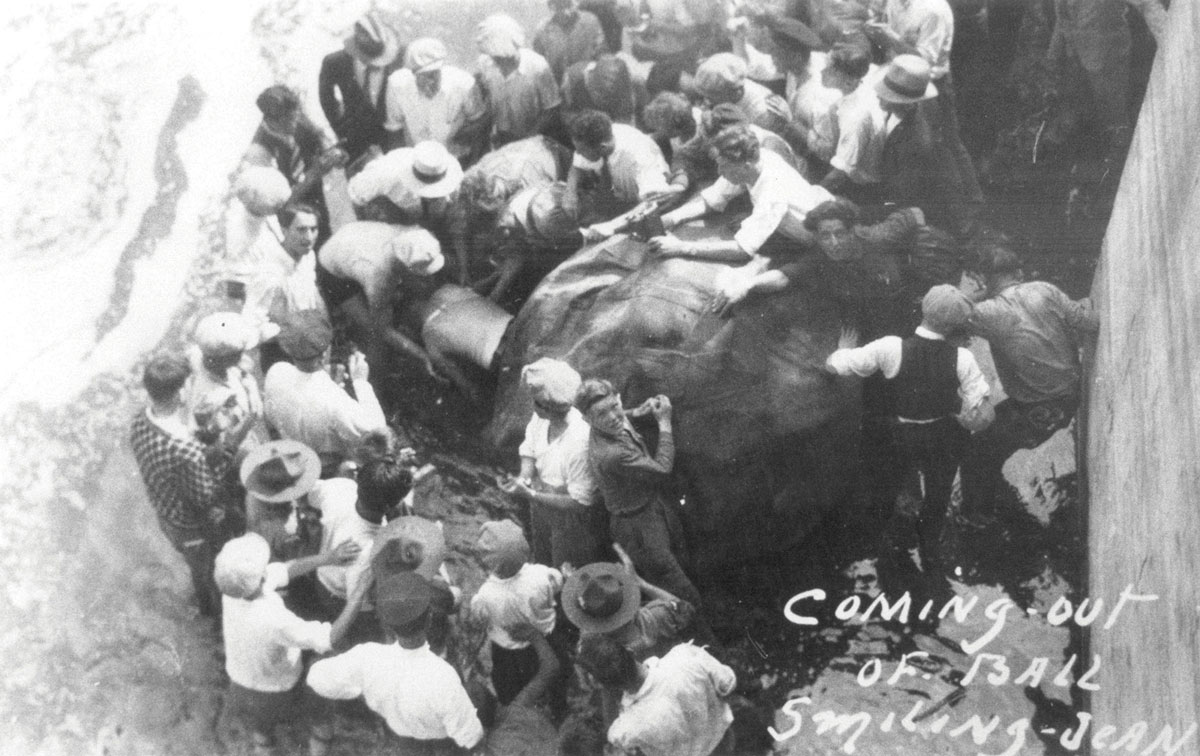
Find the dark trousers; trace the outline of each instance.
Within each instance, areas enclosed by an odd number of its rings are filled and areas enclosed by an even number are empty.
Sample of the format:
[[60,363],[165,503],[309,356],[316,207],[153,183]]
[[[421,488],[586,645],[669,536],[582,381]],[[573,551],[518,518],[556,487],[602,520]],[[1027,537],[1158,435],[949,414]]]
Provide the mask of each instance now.
[[990,427],[972,437],[970,447],[963,464],[962,478],[963,488],[963,512],[969,517],[978,516],[991,517],[999,511],[998,495],[1005,483],[1002,473],[1003,464],[1019,449],[1032,449],[1042,444],[1056,432],[1070,424],[1078,406],[1078,397],[1072,395],[1066,398],[1034,403],[1025,403],[1009,398],[995,407],[995,420]]
[[682,526],[678,514],[660,500],[656,501],[634,514],[611,513],[609,528],[612,538],[627,552],[639,574],[647,581],[698,607],[702,604],[700,594],[683,570],[679,556],[685,553]]
[[941,537],[951,499],[953,485],[968,438],[968,433],[952,418],[945,418],[929,423],[897,423],[897,441],[908,475],[918,472],[923,480],[924,490],[917,528],[918,540],[923,570],[935,575],[941,566]]
[[568,510],[562,510],[534,503],[530,508],[531,549],[534,561],[557,569],[565,562],[579,567],[599,560],[605,536],[604,509],[600,504]]
[[219,617],[221,613],[221,596],[214,579],[214,564],[217,548],[213,535],[205,529],[191,530],[180,529],[159,517],[160,528],[172,545],[183,557],[189,569],[201,615],[208,617]]

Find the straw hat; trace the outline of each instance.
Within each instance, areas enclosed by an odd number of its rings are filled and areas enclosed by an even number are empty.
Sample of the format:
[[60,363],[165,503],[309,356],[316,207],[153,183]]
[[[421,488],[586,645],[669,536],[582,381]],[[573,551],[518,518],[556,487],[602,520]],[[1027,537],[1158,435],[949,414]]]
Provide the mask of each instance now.
[[923,58],[913,55],[899,55],[891,61],[883,78],[876,83],[875,92],[881,100],[899,104],[915,103],[935,98],[938,94],[938,90],[931,80],[931,70],[929,65]]
[[396,163],[398,174],[397,182],[409,193],[417,197],[430,199],[445,197],[456,191],[463,177],[463,170],[459,162],[441,143],[434,141],[424,141],[402,152]]
[[405,54],[405,67],[409,69],[414,73],[421,73],[441,69],[448,55],[447,49],[444,43],[437,39],[427,37],[416,40],[409,44]]
[[203,354],[210,355],[239,353],[252,348],[258,344],[259,338],[258,332],[242,314],[234,312],[217,312],[206,316],[199,321],[193,335],[193,339]]

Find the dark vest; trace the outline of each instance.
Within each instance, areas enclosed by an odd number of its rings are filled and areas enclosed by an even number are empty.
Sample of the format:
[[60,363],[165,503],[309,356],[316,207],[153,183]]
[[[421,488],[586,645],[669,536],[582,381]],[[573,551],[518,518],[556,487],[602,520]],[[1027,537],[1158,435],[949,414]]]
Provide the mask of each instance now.
[[888,382],[896,415],[909,420],[930,420],[957,415],[961,408],[961,400],[958,394],[959,382],[957,374],[957,347],[943,340],[933,340],[914,335],[903,340],[900,368],[896,376]]

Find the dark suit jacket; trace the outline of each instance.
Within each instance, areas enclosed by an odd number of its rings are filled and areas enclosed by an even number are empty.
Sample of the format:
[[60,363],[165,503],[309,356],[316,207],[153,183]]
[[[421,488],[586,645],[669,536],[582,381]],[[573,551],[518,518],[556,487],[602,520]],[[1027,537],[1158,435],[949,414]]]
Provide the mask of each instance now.
[[[401,67],[402,54],[390,65],[384,68],[384,85],[377,106],[372,106],[367,94],[359,84],[355,75],[353,58],[347,51],[341,50],[325,56],[319,72],[319,98],[321,106],[331,126],[340,139],[344,141],[351,160],[357,159],[372,143],[384,148],[388,132],[382,127],[386,117],[387,88],[386,80],[392,72]],[[340,103],[335,92],[341,95]]]

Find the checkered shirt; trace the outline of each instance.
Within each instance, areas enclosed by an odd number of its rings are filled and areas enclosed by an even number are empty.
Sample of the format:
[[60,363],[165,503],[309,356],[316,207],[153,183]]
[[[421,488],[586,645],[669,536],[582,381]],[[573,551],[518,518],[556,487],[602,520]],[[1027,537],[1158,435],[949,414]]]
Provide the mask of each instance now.
[[213,464],[206,458],[205,447],[197,441],[178,438],[155,425],[143,410],[133,421],[130,436],[132,448],[152,505],[157,515],[171,525],[184,530],[198,530],[206,525],[208,511],[215,504],[214,500],[221,479],[231,461],[226,453]]

